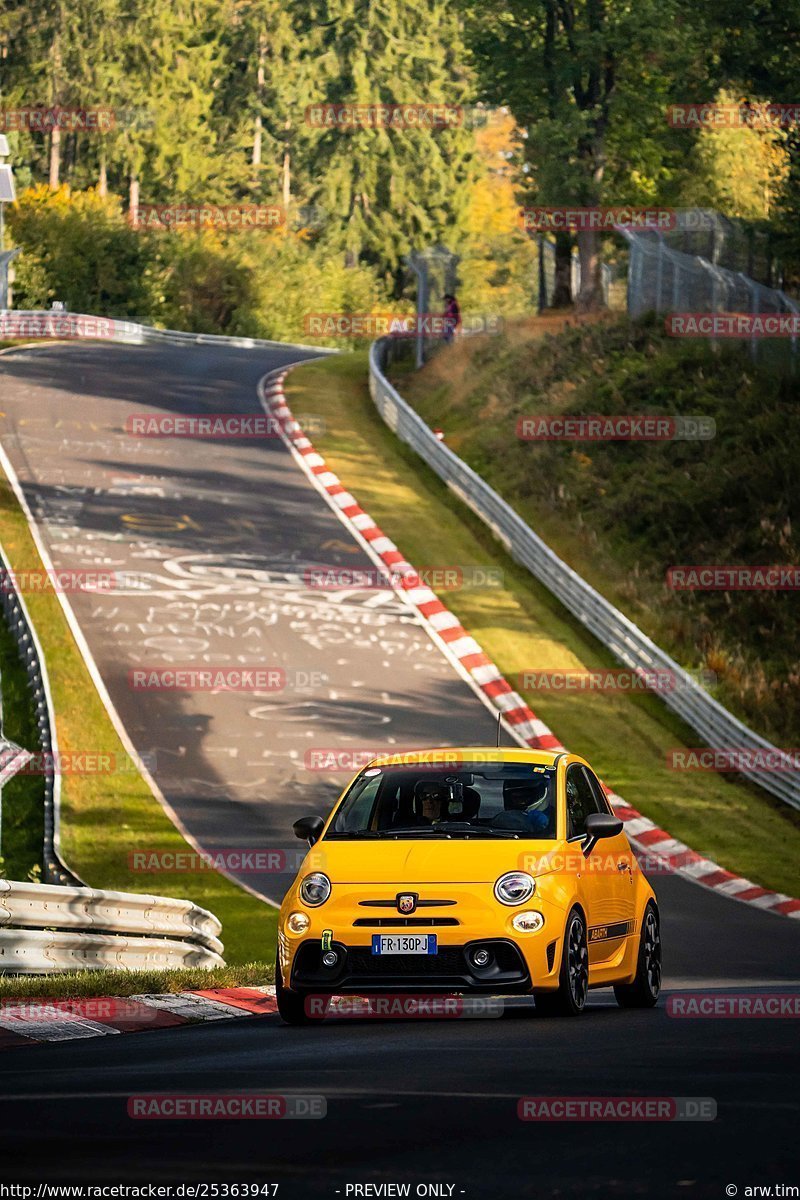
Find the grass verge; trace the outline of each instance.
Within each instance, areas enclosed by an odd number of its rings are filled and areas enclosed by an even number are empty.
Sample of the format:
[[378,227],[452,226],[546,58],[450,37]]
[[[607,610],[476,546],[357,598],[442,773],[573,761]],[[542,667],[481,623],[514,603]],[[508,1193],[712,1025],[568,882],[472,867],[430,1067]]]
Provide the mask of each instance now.
[[252,962],[223,968],[127,971],[121,970],[78,971],[52,976],[0,976],[0,1003],[17,999],[58,997],[64,999],[110,996],[123,997],[131,995],[176,993],[193,989],[224,988],[243,986],[264,986],[273,982],[275,969],[262,962]]
[[[44,824],[44,776],[31,774],[19,774],[3,785],[0,803],[0,876],[13,879],[38,881],[41,877]],[[2,697],[3,733],[7,739],[25,748],[35,748],[38,743],[34,700],[16,642],[0,609],[0,693]]]
[[[138,773],[132,770],[110,774],[62,775],[62,850],[67,863],[92,887],[147,893],[158,892],[194,902],[212,911],[222,922],[226,961],[232,964],[260,962],[268,964],[274,960],[277,911],[216,872],[202,869],[164,876],[160,886],[130,867],[129,854],[155,847],[162,851],[185,852],[188,846]],[[50,590],[25,596],[28,609],[43,648],[54,700],[60,751],[91,751],[112,756],[112,761],[124,763],[126,755],[73,638],[57,596]],[[0,482],[0,540],[14,572],[44,570],[24,516],[7,482]],[[38,748],[30,733],[18,737],[27,750]],[[10,737],[14,731],[7,712],[6,727]]]
[[[510,559],[484,526],[409,449],[396,439],[378,417],[368,393],[366,355],[358,353],[298,367],[287,376],[287,397],[295,412],[312,411],[323,419],[326,433],[313,440],[344,484],[415,566],[479,565],[502,571],[503,587],[453,590],[442,597],[512,683],[525,670],[593,670],[618,664],[548,592]],[[534,709],[570,748],[586,756],[606,779],[627,801],[699,852],[764,886],[794,894],[797,886],[796,863],[800,854],[800,816],[743,781],[704,773],[676,772],[667,768],[666,755],[671,748],[697,745],[698,738],[654,697],[589,693],[580,696],[540,692],[525,695]]]
[[[498,338],[465,340],[442,351],[419,373],[403,374],[401,392],[427,422],[445,428],[448,445],[486,479],[568,563],[683,665],[711,670],[717,679],[711,693],[742,720],[778,745],[794,747],[800,720],[800,647],[796,590],[679,590],[666,584],[669,567],[707,564],[798,567],[800,486],[795,459],[800,436],[800,381],[749,359],[746,346],[726,344],[715,351],[703,340],[670,338],[656,321],[606,317],[602,322],[573,324],[544,337],[553,324],[533,320],[524,331],[539,337],[524,342],[515,323]],[[717,432],[708,441],[525,441],[516,434],[519,420],[526,417],[600,414],[611,417],[648,413],[713,418]],[[762,342],[761,358],[772,349]]]

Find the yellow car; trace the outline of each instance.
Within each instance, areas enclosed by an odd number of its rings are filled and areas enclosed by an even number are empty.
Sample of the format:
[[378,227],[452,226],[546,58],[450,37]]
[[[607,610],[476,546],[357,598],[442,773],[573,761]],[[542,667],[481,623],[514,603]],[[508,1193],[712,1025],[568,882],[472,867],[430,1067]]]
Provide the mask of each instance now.
[[279,1013],[289,1024],[308,1024],[323,1017],[331,995],[386,993],[532,994],[541,1012],[574,1015],[583,1011],[589,989],[612,985],[622,1007],[648,1007],[656,1004],[661,984],[661,939],[657,901],[594,772],[583,758],[564,752],[475,748],[433,750],[377,757],[350,782],[326,822],[319,816],[302,818],[293,825],[297,836],[309,841],[309,851],[279,913],[276,989]]

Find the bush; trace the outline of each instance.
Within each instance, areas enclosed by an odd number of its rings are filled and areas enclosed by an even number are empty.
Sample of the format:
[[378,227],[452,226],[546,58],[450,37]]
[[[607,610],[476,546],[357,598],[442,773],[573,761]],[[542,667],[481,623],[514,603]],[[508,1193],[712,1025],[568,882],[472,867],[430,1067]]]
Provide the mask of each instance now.
[[23,250],[15,264],[14,305],[21,309],[49,308],[53,300],[63,301],[69,310],[131,318],[151,310],[152,238],[133,229],[124,218],[118,197],[102,197],[94,190],[72,194],[67,186],[54,191],[43,185],[27,190],[10,213],[9,224],[14,243]]
[[136,319],[185,331],[241,335],[293,341],[306,340],[306,315],[315,312],[369,312],[385,310],[387,301],[374,271],[363,266],[345,267],[341,256],[311,242],[303,232],[257,230],[246,234],[213,230],[136,230],[127,222],[119,197],[101,197],[95,190],[73,193],[66,186],[55,191],[43,186],[24,191],[8,220],[14,243],[23,250],[17,262],[14,303],[19,310],[49,308],[53,300],[63,301],[69,310]]

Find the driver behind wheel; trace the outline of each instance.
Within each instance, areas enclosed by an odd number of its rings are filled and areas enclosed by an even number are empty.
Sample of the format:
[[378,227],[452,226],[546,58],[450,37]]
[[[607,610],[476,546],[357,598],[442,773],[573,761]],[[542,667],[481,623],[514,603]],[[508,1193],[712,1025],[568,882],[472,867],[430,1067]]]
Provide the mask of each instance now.
[[529,781],[507,780],[504,784],[503,793],[504,809],[505,813],[519,813],[527,829],[535,833],[544,834],[549,831],[552,811],[549,782],[545,777]]
[[450,795],[449,789],[445,784],[428,781],[420,781],[415,785],[414,806],[419,822],[424,825],[431,825],[443,819],[446,813]]

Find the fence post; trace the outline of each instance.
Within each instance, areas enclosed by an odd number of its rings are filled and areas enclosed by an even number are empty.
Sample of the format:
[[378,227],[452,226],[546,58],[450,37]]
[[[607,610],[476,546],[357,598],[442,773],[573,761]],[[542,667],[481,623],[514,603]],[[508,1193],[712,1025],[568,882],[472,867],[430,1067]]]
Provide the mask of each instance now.
[[[718,285],[721,277],[721,272],[709,262],[701,257],[698,257],[697,260],[701,267],[710,274],[712,282],[711,293],[711,309],[712,315],[724,310],[720,309]],[[718,350],[718,339],[713,335],[710,340],[710,344],[714,350]]]
[[673,274],[672,297],[672,307],[675,312],[682,311],[681,296],[681,286],[683,270],[678,256],[674,254],[670,254],[670,258],[672,265]]
[[[797,334],[795,322],[793,324],[793,331],[791,337],[791,347],[790,364],[791,374],[794,375],[796,371]],[[800,311],[797,304],[781,290],[779,294],[787,309],[795,318]]]
[[656,307],[655,311],[660,315],[662,311],[661,295],[663,275],[663,266],[664,244],[663,235],[657,231],[657,252],[656,275]]
[[426,301],[427,285],[427,265],[424,260],[419,258],[413,251],[408,257],[408,263],[415,275],[417,282],[417,319],[416,342],[416,355],[415,364],[417,369],[421,369],[424,364],[422,323],[421,319]]
[[[742,281],[750,296],[750,314],[755,315],[759,310],[757,291],[758,286],[755,282],[742,272],[737,272],[738,276]],[[757,356],[758,350],[754,332],[755,331],[751,331],[750,342],[750,354],[753,361],[757,361]]]

